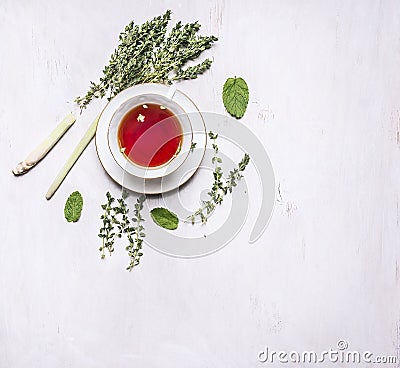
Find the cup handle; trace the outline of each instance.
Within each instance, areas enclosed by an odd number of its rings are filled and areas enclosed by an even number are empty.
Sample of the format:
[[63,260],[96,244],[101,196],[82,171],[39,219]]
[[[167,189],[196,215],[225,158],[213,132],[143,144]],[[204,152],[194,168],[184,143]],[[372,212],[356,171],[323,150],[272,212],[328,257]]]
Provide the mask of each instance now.
[[176,91],[176,87],[175,85],[171,85],[167,92],[166,97],[171,100],[172,100],[174,96]]

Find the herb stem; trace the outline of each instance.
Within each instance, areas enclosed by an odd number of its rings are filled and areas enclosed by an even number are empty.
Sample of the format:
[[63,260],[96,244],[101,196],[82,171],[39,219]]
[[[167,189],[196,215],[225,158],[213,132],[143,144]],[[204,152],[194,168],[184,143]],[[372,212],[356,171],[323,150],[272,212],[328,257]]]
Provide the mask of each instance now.
[[214,170],[213,172],[214,182],[210,191],[208,192],[209,200],[203,201],[201,207],[196,210],[193,214],[187,217],[187,220],[194,224],[195,224],[196,218],[200,217],[201,223],[205,224],[209,217],[216,207],[217,205],[221,205],[227,193],[231,193],[234,187],[237,186],[237,182],[244,176],[242,174],[250,160],[250,156],[246,153],[243,158],[237,166],[237,167],[231,170],[225,182],[222,181],[223,174],[222,169],[219,164],[221,164],[222,160],[219,156],[219,149],[217,143],[218,134],[214,134],[211,130],[208,134],[213,143],[212,144],[214,155],[211,162],[214,164]]
[[100,248],[101,254],[101,258],[104,259],[105,257],[105,249],[106,247],[111,255],[114,250],[113,246],[115,239],[114,224],[116,223],[116,219],[113,211],[112,204],[115,200],[108,191],[106,194],[107,199],[107,203],[101,206],[105,213],[99,218],[102,220],[102,227],[99,232],[98,236],[102,239],[102,245]]
[[93,122],[89,127],[84,135],[58,174],[49,188],[46,194],[46,199],[51,199],[51,198],[57,190],[65,178],[76,162],[88,145],[93,138],[96,132],[98,122],[100,118],[100,114]]
[[29,154],[24,161],[20,162],[13,170],[13,174],[17,176],[27,173],[31,169],[41,160],[44,158],[55,145],[75,122],[76,118],[74,114],[70,113],[62,120],[46,139]]

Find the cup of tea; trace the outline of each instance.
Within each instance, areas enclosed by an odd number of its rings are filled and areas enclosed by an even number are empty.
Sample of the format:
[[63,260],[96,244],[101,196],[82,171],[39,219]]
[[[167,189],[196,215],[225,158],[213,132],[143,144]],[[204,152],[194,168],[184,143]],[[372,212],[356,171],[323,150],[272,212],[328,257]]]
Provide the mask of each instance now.
[[193,132],[189,117],[179,105],[167,96],[149,93],[132,97],[121,104],[112,116],[108,131],[108,142],[111,153],[119,166],[132,175],[146,179],[159,178],[171,173],[180,167],[189,155],[193,137]]

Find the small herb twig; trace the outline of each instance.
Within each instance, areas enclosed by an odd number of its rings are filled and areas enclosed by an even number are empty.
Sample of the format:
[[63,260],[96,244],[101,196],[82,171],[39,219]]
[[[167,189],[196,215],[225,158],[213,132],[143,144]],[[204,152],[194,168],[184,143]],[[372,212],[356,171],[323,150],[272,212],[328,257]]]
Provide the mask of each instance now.
[[127,232],[127,230],[129,227],[130,222],[128,217],[129,209],[125,200],[126,196],[124,192],[122,196],[120,199],[117,199],[118,205],[113,208],[113,210],[116,216],[120,214],[121,220],[116,219],[114,223],[117,225],[118,232],[116,234],[117,238],[121,238],[123,234]]
[[98,235],[102,240],[102,244],[99,249],[101,253],[101,258],[104,259],[105,257],[105,249],[108,249],[110,256],[114,250],[113,244],[114,246],[115,237],[114,226],[116,218],[115,219],[114,210],[112,205],[115,200],[108,191],[106,194],[107,199],[107,203],[106,203],[101,206],[104,211],[103,215],[101,217],[102,222],[102,226],[100,230]]
[[243,176],[242,172],[244,171],[250,160],[250,156],[246,153],[243,158],[239,163],[236,168],[230,171],[224,187],[223,189],[225,196],[228,192],[232,193],[233,188],[237,186],[237,183]]
[[142,217],[141,212],[143,208],[143,204],[146,198],[143,194],[137,200],[135,204],[135,208],[133,212],[134,216],[133,215],[132,221],[135,225],[127,227],[127,233],[129,244],[126,249],[130,258],[130,262],[127,268],[125,268],[129,271],[133,271],[131,270],[140,263],[140,259],[143,254],[141,251],[142,249],[143,238],[145,237],[144,228],[142,224],[144,222],[144,218]]
[[188,218],[193,225],[196,220],[199,216],[202,223],[206,223],[208,218],[215,208],[216,204],[221,203],[223,191],[221,192],[223,188],[223,184],[221,180],[222,176],[222,170],[219,165],[222,161],[218,154],[219,150],[216,141],[218,137],[218,134],[214,134],[211,130],[208,134],[209,137],[212,141],[212,145],[214,153],[212,159],[212,163],[215,165],[213,173],[214,181],[213,185],[211,189],[208,193],[210,199],[203,202],[202,206],[199,208],[191,215]]
[[224,198],[228,193],[232,193],[234,187],[237,186],[237,182],[243,177],[242,172],[244,171],[250,160],[250,156],[246,153],[243,158],[237,166],[237,167],[231,170],[225,182],[222,180],[223,174],[221,166],[222,160],[219,156],[219,149],[216,141],[219,136],[211,131],[207,134],[212,141],[212,147],[214,151],[212,162],[214,165],[214,169],[213,173],[214,181],[211,189],[208,193],[209,199],[202,202],[202,206],[199,208],[191,215],[186,219],[193,224],[195,224],[197,218],[200,218],[201,223],[205,224],[217,205],[219,205],[223,202]]

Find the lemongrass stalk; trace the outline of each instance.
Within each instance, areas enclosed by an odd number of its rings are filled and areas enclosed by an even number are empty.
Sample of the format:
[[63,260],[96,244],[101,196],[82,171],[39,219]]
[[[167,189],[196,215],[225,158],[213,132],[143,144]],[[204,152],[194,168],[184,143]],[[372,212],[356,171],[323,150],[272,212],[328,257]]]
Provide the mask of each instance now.
[[88,128],[85,134],[82,138],[69,158],[66,162],[53,182],[50,187],[46,195],[46,199],[50,199],[54,194],[57,190],[75,163],[93,138],[96,132],[97,126],[100,116],[100,114]]
[[18,164],[12,171],[14,175],[18,176],[26,173],[37,164],[40,160],[44,158],[47,154],[74,123],[75,123],[76,119],[74,114],[71,113],[65,117],[51,133],[47,138],[28,155],[26,159]]

